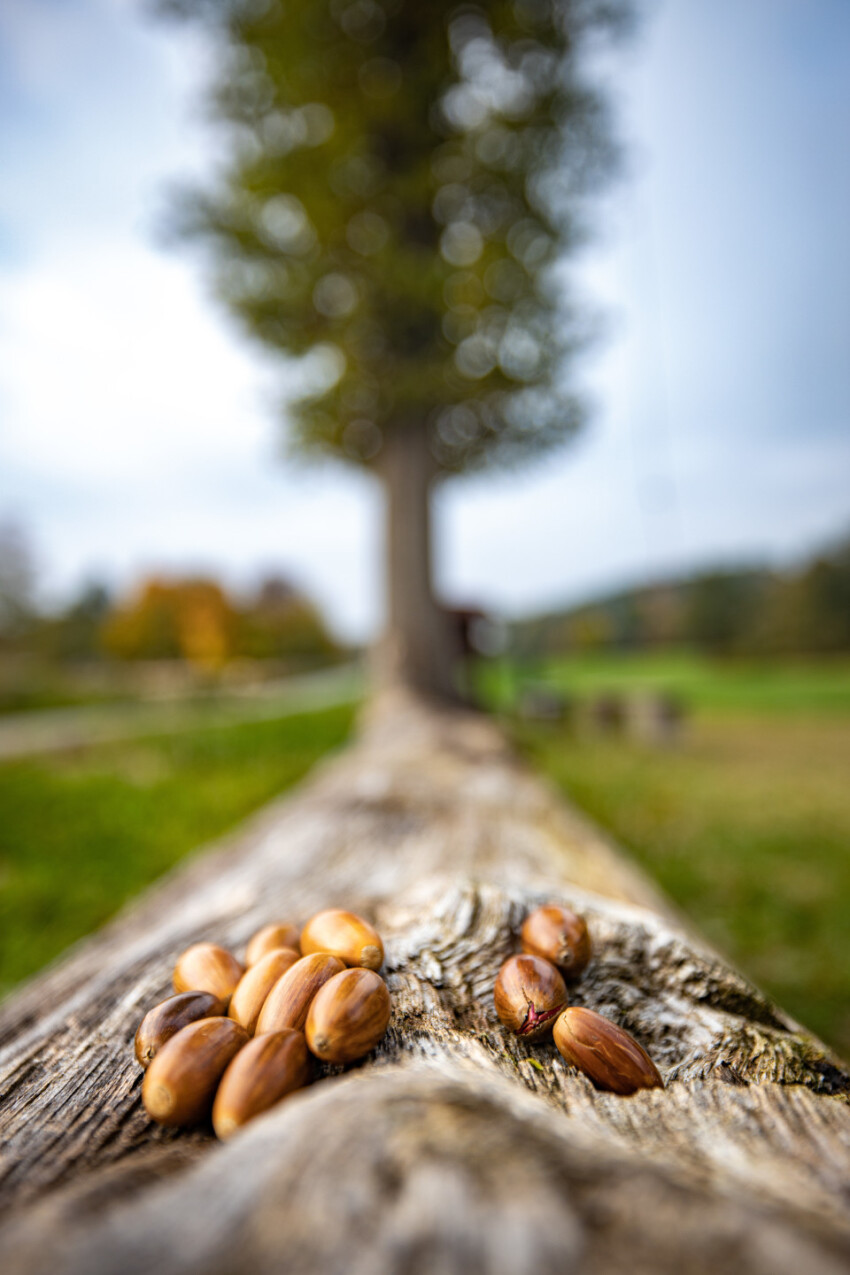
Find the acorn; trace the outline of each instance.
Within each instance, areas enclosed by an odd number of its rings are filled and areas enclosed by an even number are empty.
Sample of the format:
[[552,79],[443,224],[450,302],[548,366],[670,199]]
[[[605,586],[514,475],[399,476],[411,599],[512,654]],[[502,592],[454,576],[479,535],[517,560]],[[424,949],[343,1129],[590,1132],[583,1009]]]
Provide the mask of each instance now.
[[521,941],[523,952],[544,958],[558,967],[564,976],[572,978],[578,976],[588,964],[592,953],[591,940],[584,919],[565,907],[550,904],[535,909],[525,920],[521,929]]
[[308,1047],[320,1060],[330,1063],[348,1063],[360,1058],[372,1050],[384,1036],[391,1014],[390,996],[386,985],[378,974],[369,969],[351,968],[333,976],[317,993],[310,1006],[305,1029]]
[[273,923],[265,926],[254,934],[247,945],[245,956],[245,963],[249,968],[255,964],[270,951],[279,948],[287,948],[294,949],[300,956],[299,937],[299,931],[296,926],[284,923]]
[[226,1001],[230,998],[245,971],[242,965],[226,948],[207,942],[201,942],[191,946],[180,955],[174,968],[173,983],[176,992],[195,990],[207,991]]
[[644,1049],[624,1030],[598,1013],[586,1008],[573,1006],[564,1010],[555,1023],[553,1031],[555,1045],[566,1061],[581,1070],[597,1088],[625,1096],[643,1088],[663,1087],[663,1081],[656,1067]]
[[551,963],[535,955],[517,955],[509,958],[501,967],[494,989],[494,1001],[497,1014],[503,1024],[516,1034],[526,1040],[536,1040],[549,1033],[554,1021],[567,1004],[567,991],[562,977]]
[[220,1139],[226,1139],[240,1127],[310,1081],[313,1066],[303,1033],[289,1029],[255,1037],[232,1059],[220,1082],[213,1106],[212,1117],[213,1128]]
[[162,1125],[180,1126],[197,1124],[209,1116],[217,1087],[222,1075],[233,1057],[250,1039],[242,1026],[227,1017],[214,1017],[190,1023],[163,1045],[147,1069],[142,1086],[143,1103],[150,1117]]
[[328,909],[313,916],[304,927],[301,934],[301,950],[304,955],[319,952],[328,952],[338,957],[345,965],[379,970],[384,960],[384,951],[381,938],[370,924],[356,914],[339,909]]
[[294,949],[285,947],[270,950],[245,972],[232,996],[228,1010],[229,1017],[240,1023],[250,1035],[254,1034],[261,1010],[272,987],[283,974],[301,958]]
[[318,953],[300,958],[279,978],[270,991],[261,1010],[255,1029],[255,1035],[280,1031],[286,1028],[303,1031],[310,1003],[322,985],[345,968],[341,960],[327,953]]
[[192,990],[175,995],[156,1005],[144,1016],[135,1036],[135,1055],[142,1067],[147,1068],[165,1042],[191,1022],[206,1018],[225,1015],[226,1003],[209,992]]

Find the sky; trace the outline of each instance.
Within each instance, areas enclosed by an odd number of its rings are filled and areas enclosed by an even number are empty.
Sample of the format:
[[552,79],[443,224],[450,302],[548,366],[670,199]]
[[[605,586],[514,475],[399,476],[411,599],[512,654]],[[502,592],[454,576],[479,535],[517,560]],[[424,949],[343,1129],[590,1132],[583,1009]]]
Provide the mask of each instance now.
[[[850,528],[850,11],[846,0],[652,0],[638,35],[605,66],[629,163],[601,209],[599,234],[576,268],[576,281],[602,319],[602,333],[582,375],[596,412],[580,439],[526,470],[450,483],[437,499],[437,573],[444,595],[514,615],[548,609],[629,583],[718,563],[790,562]],[[342,637],[360,639],[372,633],[382,617],[380,496],[366,477],[332,465],[314,469],[284,458],[279,411],[280,370],[239,338],[228,317],[211,302],[199,258],[165,243],[159,228],[173,182],[212,171],[216,147],[199,105],[209,61],[196,35],[150,21],[140,0],[0,0],[0,521],[18,522],[33,543],[44,600],[59,603],[91,577],[125,589],[145,571],[211,571],[242,587],[273,569],[292,577],[317,599]]]

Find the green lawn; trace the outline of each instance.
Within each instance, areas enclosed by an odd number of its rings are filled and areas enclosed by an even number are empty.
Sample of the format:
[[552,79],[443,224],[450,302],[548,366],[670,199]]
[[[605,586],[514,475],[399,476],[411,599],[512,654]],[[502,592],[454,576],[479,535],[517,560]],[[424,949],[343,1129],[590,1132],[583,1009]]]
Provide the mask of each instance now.
[[[577,698],[605,689],[641,690],[651,685],[676,691],[690,710],[686,729],[677,747],[654,748],[623,737],[595,733],[588,728],[513,721],[512,728],[523,751],[579,805],[626,846],[710,940],[801,1021],[850,1058],[850,665],[725,666],[682,655],[674,657],[586,658],[535,670],[534,683],[560,686]],[[503,670],[500,685],[503,704],[522,679]]]
[[342,744],[350,732],[355,709],[345,706],[270,721],[206,728],[35,760],[0,765],[0,992],[4,992],[60,953],[71,942],[103,923],[119,906],[203,842],[221,835],[268,799],[299,780],[322,754]]
[[496,661],[479,669],[477,679],[486,702],[504,707],[510,706],[522,684],[554,686],[578,697],[605,691],[628,692],[660,687],[680,697],[691,708],[787,714],[850,714],[850,658],[838,657],[817,661],[807,660],[756,662],[749,660],[715,660],[687,651],[640,654],[593,653],[520,665],[509,661]]

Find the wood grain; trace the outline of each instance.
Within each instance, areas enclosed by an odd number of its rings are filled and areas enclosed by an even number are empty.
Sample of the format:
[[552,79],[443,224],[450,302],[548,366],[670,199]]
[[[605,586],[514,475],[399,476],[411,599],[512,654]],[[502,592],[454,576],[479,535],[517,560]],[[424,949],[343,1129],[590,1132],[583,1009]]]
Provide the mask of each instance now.
[[[0,1008],[0,1266],[5,1274],[139,1272],[347,1272],[605,1272],[837,1272],[850,1268],[850,1077],[841,1063],[687,929],[652,885],[599,834],[514,759],[493,722],[469,714],[435,712],[399,695],[375,704],[355,745],[320,769],[295,796],[273,804],[223,846],[198,857]],[[240,950],[259,926],[283,916],[302,922],[317,909],[336,905],[362,912],[383,935],[394,1017],[376,1054],[344,1076],[330,1074],[220,1146],[208,1130],[173,1132],[152,1126],[140,1106],[141,1071],[133,1058],[132,1037],[145,1010],[167,994],[175,957],[192,942],[210,940]],[[598,1092],[547,1043],[526,1044],[504,1030],[492,1009],[492,983],[529,909],[547,901],[569,906],[587,917],[595,954],[569,999],[613,1018],[635,1036],[660,1068],[667,1087],[624,1097]]]

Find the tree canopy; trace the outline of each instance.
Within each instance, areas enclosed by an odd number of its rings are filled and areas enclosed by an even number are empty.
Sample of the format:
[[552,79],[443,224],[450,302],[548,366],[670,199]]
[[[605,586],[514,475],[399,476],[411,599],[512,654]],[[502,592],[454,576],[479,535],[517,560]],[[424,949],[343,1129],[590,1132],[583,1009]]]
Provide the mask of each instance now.
[[559,443],[577,428],[583,414],[571,380],[572,357],[582,342],[582,324],[559,266],[584,237],[587,197],[609,171],[615,155],[603,97],[585,75],[589,43],[628,21],[628,0],[496,0],[475,6],[444,0],[415,4],[387,0],[163,0],[161,7],[211,24],[222,56],[212,95],[213,115],[226,129],[226,159],[214,180],[182,201],[181,228],[210,242],[217,290],[253,337],[288,356],[313,355],[311,384],[292,412],[292,442],[301,451],[329,453],[367,466],[377,462],[388,430],[426,429],[436,473],[457,473],[490,464],[509,464]]

